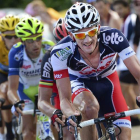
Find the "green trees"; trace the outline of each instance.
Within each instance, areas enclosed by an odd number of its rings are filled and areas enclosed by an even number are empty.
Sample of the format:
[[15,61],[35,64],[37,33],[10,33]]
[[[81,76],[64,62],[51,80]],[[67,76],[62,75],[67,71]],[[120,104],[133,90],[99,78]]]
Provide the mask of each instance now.
[[[43,0],[43,1],[46,5],[47,7],[51,7],[55,9],[56,10],[60,11],[66,9],[68,9],[71,5],[71,3],[72,5],[71,0]],[[0,7],[1,8],[22,8],[24,9],[28,3],[29,3],[33,0],[17,0],[19,1],[15,0],[5,0],[3,3],[3,0],[0,0],[0,4],[1,2]]]

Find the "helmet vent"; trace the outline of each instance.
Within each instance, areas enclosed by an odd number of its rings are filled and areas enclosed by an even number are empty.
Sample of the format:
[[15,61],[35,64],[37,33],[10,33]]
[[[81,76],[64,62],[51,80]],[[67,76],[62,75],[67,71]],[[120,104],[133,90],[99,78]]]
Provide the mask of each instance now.
[[31,31],[27,29],[22,29],[25,31],[32,34],[32,32]]
[[[71,26],[70,29],[73,28],[79,29],[79,28],[74,26],[69,22],[67,23]],[[68,26],[67,28],[69,28]]]
[[77,10],[73,9],[72,12],[73,14],[77,14]]
[[20,32],[17,34],[21,35],[25,35],[26,34]]
[[85,7],[83,6],[81,9],[81,13],[83,13],[85,11]]
[[9,25],[6,21],[6,23],[9,28]]
[[67,15],[70,15],[70,12],[68,10]]
[[12,23],[12,26],[14,26],[15,22],[14,20]]
[[31,27],[33,27],[32,23],[29,19],[28,22],[29,23]]
[[90,15],[90,13],[88,13],[86,17],[84,16],[82,17],[83,21],[84,24],[88,19]]
[[72,21],[78,23],[76,24],[80,24],[80,21],[77,17],[76,20],[73,18],[71,18]]
[[40,25],[38,25],[36,29],[36,33],[37,33],[40,27]]
[[42,26],[42,31],[44,28],[44,26]]
[[63,30],[61,24],[60,26],[61,30]]
[[19,24],[19,25],[17,26],[22,27],[24,26]]

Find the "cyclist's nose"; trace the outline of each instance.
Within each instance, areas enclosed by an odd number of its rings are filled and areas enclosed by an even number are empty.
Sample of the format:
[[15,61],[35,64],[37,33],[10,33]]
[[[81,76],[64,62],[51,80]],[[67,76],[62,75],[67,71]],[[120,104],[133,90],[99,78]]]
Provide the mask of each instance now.
[[36,40],[32,42],[34,43],[33,44],[34,48],[38,47],[39,45],[39,44]]
[[89,36],[87,34],[84,40],[84,42],[88,42],[92,41],[92,38]]

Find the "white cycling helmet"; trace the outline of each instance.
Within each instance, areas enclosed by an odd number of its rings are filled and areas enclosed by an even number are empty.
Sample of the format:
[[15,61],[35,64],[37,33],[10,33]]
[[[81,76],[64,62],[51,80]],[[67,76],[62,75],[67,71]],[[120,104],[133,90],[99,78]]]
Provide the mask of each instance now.
[[66,28],[68,31],[69,32],[74,32],[84,28],[91,27],[91,26],[99,24],[100,20],[100,16],[98,12],[95,7],[90,4],[86,3],[78,2],[76,3],[69,9],[68,10],[65,17],[65,24]]

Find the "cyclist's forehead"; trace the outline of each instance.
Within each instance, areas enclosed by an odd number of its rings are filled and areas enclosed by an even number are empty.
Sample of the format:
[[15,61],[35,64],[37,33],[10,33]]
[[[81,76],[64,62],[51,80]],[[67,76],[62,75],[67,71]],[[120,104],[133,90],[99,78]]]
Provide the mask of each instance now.
[[90,30],[95,27],[97,26],[91,26],[93,27],[89,27],[81,29],[73,33],[85,32]]
[[27,37],[31,38],[29,37],[35,37],[41,34],[34,34]]
[[10,30],[12,31],[6,31],[2,33],[4,34],[15,34],[15,30]]

